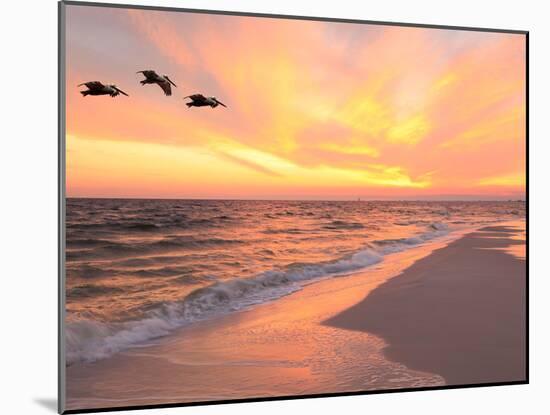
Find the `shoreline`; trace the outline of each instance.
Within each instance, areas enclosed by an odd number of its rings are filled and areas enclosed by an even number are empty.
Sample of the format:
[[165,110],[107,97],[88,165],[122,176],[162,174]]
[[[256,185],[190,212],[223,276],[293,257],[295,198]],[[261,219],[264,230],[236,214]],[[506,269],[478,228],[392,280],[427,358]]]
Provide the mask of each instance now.
[[[168,336],[152,340],[143,345],[126,350],[108,358],[91,363],[78,363],[67,367],[68,391],[67,407],[71,409],[139,405],[146,396],[149,403],[175,403],[246,398],[392,389],[446,385],[445,379],[436,373],[411,367],[387,354],[388,340],[376,333],[339,327],[325,323],[366,301],[365,297],[392,280],[400,277],[403,272],[465,237],[465,233],[387,256],[388,260],[352,274],[318,281],[280,299],[181,328]],[[511,255],[502,251],[494,251],[502,255]]]
[[404,364],[409,368],[441,375],[448,385],[526,381],[525,294],[526,267],[524,260],[507,251],[511,247],[525,244],[516,238],[517,229],[501,225],[484,227],[461,238],[419,260],[399,275],[386,281],[370,293],[364,300],[323,323],[328,325],[348,330],[372,333],[384,339],[387,344],[383,354],[390,360]]
[[[95,343],[95,350],[87,350],[84,346],[80,349],[68,349],[66,361],[66,367],[76,363],[93,362],[114,356],[119,353],[161,337],[170,336],[181,329],[201,322],[219,318],[229,314],[241,312],[279,300],[285,296],[292,295],[310,285],[335,278],[346,277],[370,272],[373,267],[385,267],[388,261],[397,254],[402,253],[407,257],[407,251],[413,252],[431,250],[435,246],[446,245],[476,228],[459,229],[449,232],[446,227],[442,229],[429,225],[428,230],[415,236],[408,238],[418,240],[410,242],[395,240],[397,245],[392,249],[388,250],[382,245],[376,247],[365,245],[353,252],[330,261],[317,263],[305,264],[302,270],[284,271],[289,279],[281,284],[282,279],[278,272],[274,275],[273,282],[280,292],[271,293],[248,304],[241,309],[238,302],[246,302],[246,298],[227,298],[235,303],[234,309],[230,311],[224,310],[225,306],[221,304],[220,311],[212,310],[212,314],[189,322],[173,324],[170,320],[162,322],[163,327],[161,335],[156,334],[158,323],[147,317],[128,322],[128,325],[109,335],[107,339],[109,344]],[[226,286],[229,291],[235,282],[257,282],[267,288],[273,288],[268,278],[263,278],[261,273],[254,276],[237,280],[229,280],[210,284],[195,291],[195,292],[212,290],[212,294],[226,296],[226,292],[216,293],[215,290],[222,291],[219,286]],[[84,321],[84,332],[95,326],[101,331],[109,330],[108,323],[92,321]],[[130,337],[130,341],[124,343],[127,331],[135,332],[140,331],[144,332],[139,341],[135,341]],[[122,343],[116,341],[115,336],[122,334]],[[76,321],[76,330],[80,329],[81,321]],[[153,323],[148,327],[140,326],[140,323]],[[397,274],[388,273],[387,277],[391,278]],[[297,274],[297,278],[292,282],[293,274]],[[146,333],[148,329],[152,332],[151,336]],[[191,297],[192,292],[186,296]],[[304,273],[304,278],[299,274]],[[71,326],[66,331],[70,332]],[[100,341],[106,339],[95,339]]]

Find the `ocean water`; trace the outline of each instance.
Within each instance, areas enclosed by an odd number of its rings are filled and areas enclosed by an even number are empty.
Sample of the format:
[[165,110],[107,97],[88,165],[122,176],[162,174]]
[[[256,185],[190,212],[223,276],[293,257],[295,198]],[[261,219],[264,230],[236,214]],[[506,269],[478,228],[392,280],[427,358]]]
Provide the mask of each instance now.
[[66,229],[66,356],[68,365],[78,362],[94,362],[158,337],[164,336],[181,327],[278,299],[321,279],[345,275],[365,269],[384,260],[385,255],[437,241],[453,232],[525,217],[525,203],[520,201],[502,202],[379,202],[180,200],[68,199]]

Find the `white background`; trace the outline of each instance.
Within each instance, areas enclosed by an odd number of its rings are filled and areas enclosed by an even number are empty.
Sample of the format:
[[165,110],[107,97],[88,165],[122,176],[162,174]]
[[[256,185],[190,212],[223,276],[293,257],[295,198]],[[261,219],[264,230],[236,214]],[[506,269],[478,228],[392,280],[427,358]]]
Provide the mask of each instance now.
[[[1,413],[52,414],[55,407],[57,376],[56,372],[57,246],[56,236],[57,218],[57,6],[55,0],[3,1],[0,26],[1,36],[1,154],[1,258],[0,277],[1,333],[0,408]],[[378,0],[372,1],[342,0],[326,2],[298,0],[220,0],[184,1],[140,0],[140,4],[270,13],[334,17],[530,30],[530,116],[530,182],[531,348],[531,385],[365,396],[142,411],[143,414],[171,413],[188,414],[243,414],[295,412],[363,414],[421,413],[428,414],[497,413],[501,414],[548,413],[547,396],[550,384],[548,319],[550,287],[547,271],[548,211],[547,158],[549,146],[547,97],[550,72],[549,15],[544,1],[464,0]]]

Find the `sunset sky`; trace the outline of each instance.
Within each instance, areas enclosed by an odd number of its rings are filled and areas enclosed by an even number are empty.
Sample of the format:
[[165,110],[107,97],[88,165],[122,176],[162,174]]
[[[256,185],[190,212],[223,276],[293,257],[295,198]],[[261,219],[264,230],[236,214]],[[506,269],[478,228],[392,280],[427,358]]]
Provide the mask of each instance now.
[[[335,23],[78,6],[67,6],[67,74],[67,195],[73,197],[237,198],[242,199],[401,199],[504,199],[525,197],[525,39],[524,35],[359,24]],[[131,96],[81,96],[77,84],[95,80],[115,84]],[[144,68],[168,75],[178,86],[168,98],[157,85],[139,85]],[[182,97],[195,93],[217,96],[229,108],[187,108]]]

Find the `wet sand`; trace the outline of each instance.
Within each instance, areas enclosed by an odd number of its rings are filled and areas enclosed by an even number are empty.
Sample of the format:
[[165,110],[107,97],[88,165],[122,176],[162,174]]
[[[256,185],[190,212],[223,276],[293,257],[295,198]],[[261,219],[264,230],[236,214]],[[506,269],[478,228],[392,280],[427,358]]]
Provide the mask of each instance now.
[[442,375],[448,385],[520,381],[526,381],[526,327],[526,264],[519,250],[513,247],[526,244],[521,240],[522,232],[515,227],[494,226],[481,229],[449,244],[415,263],[398,276],[387,281],[372,291],[364,300],[324,322],[327,326],[374,334],[384,339],[387,344],[383,352],[388,359],[404,364],[410,369]]

